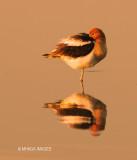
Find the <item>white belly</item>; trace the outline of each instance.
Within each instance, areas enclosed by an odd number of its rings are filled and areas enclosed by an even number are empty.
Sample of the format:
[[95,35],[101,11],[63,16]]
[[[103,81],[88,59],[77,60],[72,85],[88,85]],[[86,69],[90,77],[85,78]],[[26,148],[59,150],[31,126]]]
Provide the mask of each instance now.
[[72,58],[65,56],[62,57],[62,60],[65,61],[66,65],[67,64],[74,69],[78,69],[87,68],[92,66],[96,64],[95,62],[95,58],[93,53],[94,51],[94,49],[91,53],[85,56],[76,58]]

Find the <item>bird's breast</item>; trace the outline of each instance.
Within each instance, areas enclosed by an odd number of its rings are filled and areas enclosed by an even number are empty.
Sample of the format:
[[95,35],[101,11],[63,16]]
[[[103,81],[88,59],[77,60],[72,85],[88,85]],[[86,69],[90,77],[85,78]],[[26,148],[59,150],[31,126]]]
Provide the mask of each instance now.
[[88,55],[75,58],[73,58],[65,56],[62,57],[62,60],[65,61],[66,65],[67,64],[74,69],[78,69],[87,68],[92,66],[96,64],[96,59],[94,55],[94,49],[93,51],[88,54]]
[[106,43],[102,42],[98,42],[95,44],[94,53],[94,54],[99,61],[100,58],[100,60],[104,58],[106,56],[107,52],[107,50]]

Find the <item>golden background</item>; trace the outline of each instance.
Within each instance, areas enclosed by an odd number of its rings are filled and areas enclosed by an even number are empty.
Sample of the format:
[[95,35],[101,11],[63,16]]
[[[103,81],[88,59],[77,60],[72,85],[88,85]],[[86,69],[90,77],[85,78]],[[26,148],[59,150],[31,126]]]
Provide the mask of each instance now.
[[[77,159],[82,160],[86,158],[100,160],[98,159],[109,160],[117,159],[132,160],[136,160],[137,156],[137,124],[136,126],[137,101],[137,14],[136,10],[137,0],[105,0],[101,1],[89,0],[71,0],[67,1],[61,0],[56,1],[50,0],[1,0],[0,3],[0,100],[0,159],[5,160],[28,160],[32,159],[37,160],[69,160]],[[79,71],[73,70],[59,60],[49,60],[42,57],[42,53],[48,52],[53,49],[60,38],[70,34],[75,34],[81,32],[88,32],[91,27],[97,27],[102,28],[105,33],[107,38],[108,52],[107,58],[97,65],[92,69],[99,72],[87,72],[85,76],[85,89],[87,93],[103,101],[107,106],[108,113],[106,127],[105,131],[98,137],[92,137],[88,131],[70,129],[66,126],[59,123],[51,111],[42,108],[43,104],[47,102],[52,102],[66,97],[74,92],[80,92],[79,77]],[[52,152],[17,152],[17,146],[52,146]]]

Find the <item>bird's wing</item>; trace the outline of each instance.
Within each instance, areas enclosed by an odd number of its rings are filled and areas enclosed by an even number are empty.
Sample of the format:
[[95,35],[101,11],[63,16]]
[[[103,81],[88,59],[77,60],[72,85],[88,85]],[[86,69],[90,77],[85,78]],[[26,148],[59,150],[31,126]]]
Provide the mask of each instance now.
[[90,38],[88,34],[84,33],[80,33],[80,34],[75,35],[67,37],[68,38],[63,39],[58,43],[56,48],[55,49],[51,51],[50,55],[54,57],[67,56],[74,58],[84,56],[90,53],[94,47],[94,41],[91,37]]

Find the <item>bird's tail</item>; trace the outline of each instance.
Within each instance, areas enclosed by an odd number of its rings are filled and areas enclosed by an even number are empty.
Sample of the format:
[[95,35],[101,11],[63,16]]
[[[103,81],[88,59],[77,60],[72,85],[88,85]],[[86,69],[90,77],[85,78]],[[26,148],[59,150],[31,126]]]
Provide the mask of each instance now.
[[47,57],[45,58],[49,58],[50,54],[43,54],[42,56]]
[[48,53],[50,54],[45,53],[47,54],[45,54],[41,55],[47,58],[58,58],[60,56],[58,55]]
[[56,103],[45,103],[43,107],[44,108],[48,108],[55,112],[57,115],[58,113],[59,108],[60,110],[60,106],[58,102]]

